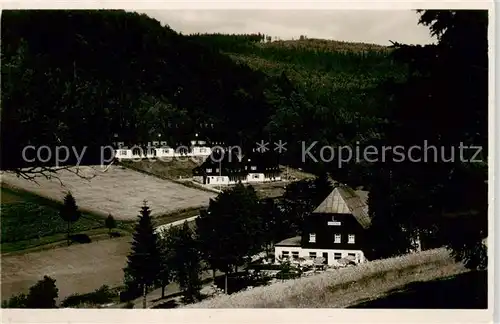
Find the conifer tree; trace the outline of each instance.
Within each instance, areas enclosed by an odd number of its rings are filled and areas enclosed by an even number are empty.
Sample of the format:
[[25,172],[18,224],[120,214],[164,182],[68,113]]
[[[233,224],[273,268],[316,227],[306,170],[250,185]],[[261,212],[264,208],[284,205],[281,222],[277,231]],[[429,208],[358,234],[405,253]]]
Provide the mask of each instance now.
[[75,200],[72,194],[68,192],[64,199],[64,202],[62,206],[60,211],[60,215],[63,220],[67,222],[67,244],[70,245],[70,236],[71,224],[77,221],[81,216],[81,214],[79,210]]
[[108,228],[109,232],[108,232],[111,238],[111,232],[113,228],[116,228],[116,222],[114,218],[111,214],[109,214],[105,221],[105,226]]
[[147,205],[145,200],[144,204],[141,208],[138,222],[135,228],[131,250],[132,250],[128,257],[127,267],[124,270],[126,278],[138,288],[142,288],[144,299],[144,308],[145,306],[145,296],[149,287],[157,280],[161,264],[160,254],[157,237],[155,233],[151,215],[151,211]]

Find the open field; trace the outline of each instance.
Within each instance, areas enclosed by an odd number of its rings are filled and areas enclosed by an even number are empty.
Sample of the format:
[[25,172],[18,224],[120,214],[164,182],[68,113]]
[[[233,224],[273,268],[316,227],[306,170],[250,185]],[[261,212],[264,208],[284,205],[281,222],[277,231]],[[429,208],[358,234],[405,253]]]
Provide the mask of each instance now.
[[375,299],[394,289],[416,281],[427,281],[468,272],[462,265],[453,261],[446,249],[436,249],[407,255],[401,257],[374,261],[356,266],[326,272],[313,276],[271,284],[267,286],[257,287],[251,290],[206,300],[186,307],[191,308],[342,308],[352,306],[368,299]]
[[1,272],[2,288],[1,286],[2,300],[7,299],[11,296],[22,292],[27,293],[30,287],[46,275],[53,277],[59,290],[59,301],[74,293],[86,293],[96,289],[105,284],[112,287],[123,284],[123,273],[122,269],[126,263],[126,257],[130,248],[131,236],[120,238],[98,241],[87,244],[75,245],[67,247],[16,255],[2,256]]
[[[92,243],[60,247],[52,249],[21,254],[2,255],[1,272],[1,294],[3,300],[20,293],[27,293],[30,287],[47,274],[56,280],[56,284],[59,290],[59,301],[74,293],[88,293],[104,285],[115,287],[123,285],[123,269],[126,265],[127,256],[130,250],[132,236],[93,241]],[[188,224],[194,227],[194,221]],[[187,212],[184,216],[191,213]]]
[[[15,191],[5,187],[1,187],[1,250],[2,254],[41,247],[52,246],[55,244],[66,244],[66,239],[67,223],[62,220],[59,215],[60,203],[49,199],[44,198],[28,192],[20,191]],[[90,213],[83,213],[81,218],[71,226],[71,234],[84,234],[93,240],[101,236],[107,237],[108,230],[105,226],[103,217]],[[117,221],[117,227],[114,231],[124,235],[131,230],[131,222]]]
[[41,177],[36,179],[39,184],[17,177],[10,173],[4,173],[1,178],[7,185],[22,189],[52,199],[61,201],[67,191],[71,191],[75,197],[78,204],[81,209],[104,215],[111,214],[117,219],[129,220],[136,218],[143,201],[147,200],[153,215],[160,215],[180,209],[207,205],[210,198],[215,197],[214,193],[191,188],[166,180],[138,172],[119,166],[111,166],[104,172],[100,166],[94,167],[80,167],[80,173],[86,176],[95,176],[91,179],[84,179],[67,170],[62,170],[57,174],[63,185],[56,179],[48,179]]

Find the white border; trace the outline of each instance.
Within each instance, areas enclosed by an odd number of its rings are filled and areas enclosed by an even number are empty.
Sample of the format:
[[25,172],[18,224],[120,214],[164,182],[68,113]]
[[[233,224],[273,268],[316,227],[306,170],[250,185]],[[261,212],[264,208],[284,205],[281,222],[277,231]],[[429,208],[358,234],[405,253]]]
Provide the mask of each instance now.
[[381,10],[414,9],[489,9],[489,65],[490,69],[489,80],[489,180],[488,184],[489,194],[489,235],[488,239],[489,267],[488,283],[489,291],[488,310],[370,310],[338,309],[268,309],[260,310],[246,309],[222,310],[218,309],[162,310],[121,309],[103,310],[72,310],[68,309],[46,310],[23,310],[1,309],[2,323],[159,323],[225,323],[229,322],[248,323],[273,323],[277,322],[292,323],[400,323],[408,322],[435,323],[493,323],[493,310],[494,242],[494,169],[493,165],[495,154],[494,141],[495,137],[494,74],[494,63],[495,43],[494,35],[495,17],[493,1],[384,1],[380,0],[364,1],[310,1],[305,0],[289,2],[281,1],[260,1],[246,2],[234,0],[212,2],[206,1],[115,1],[8,1],[2,0],[0,7],[6,9],[112,9],[138,10],[153,9],[159,10],[180,9],[298,9],[306,10],[347,9]]
[[85,0],[57,0],[49,1],[31,0],[23,1],[1,0],[1,7],[4,9],[114,9],[137,10],[161,10],[188,9],[192,10],[201,9],[241,9],[245,10],[252,9],[258,9],[269,10],[273,9],[286,10],[292,9],[321,10],[330,10],[334,9],[351,10],[404,10],[420,8],[425,9],[493,9],[493,1],[480,0],[472,1],[443,0],[439,1],[427,0],[423,1],[395,0],[390,1],[384,0],[369,0],[334,1],[317,0],[271,1],[261,0],[247,1],[239,0],[211,1],[207,0],[203,1],[184,0],[170,1],[131,1],[103,0],[99,1]]

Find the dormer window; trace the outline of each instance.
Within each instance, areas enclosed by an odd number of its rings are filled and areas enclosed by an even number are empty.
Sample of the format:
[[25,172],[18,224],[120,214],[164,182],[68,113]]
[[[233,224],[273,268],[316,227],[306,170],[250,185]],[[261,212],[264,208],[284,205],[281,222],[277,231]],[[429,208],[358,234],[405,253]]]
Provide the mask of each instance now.
[[251,166],[251,170],[255,170],[258,168],[255,166]]
[[211,173],[212,171],[212,169],[211,168],[207,168],[206,171],[207,173]]
[[316,235],[315,233],[311,233],[310,235],[309,233],[309,242],[311,243],[315,243],[316,241]]
[[348,244],[354,244],[355,242],[355,235],[353,234],[349,234],[348,237]]
[[341,234],[334,234],[334,243],[341,243]]

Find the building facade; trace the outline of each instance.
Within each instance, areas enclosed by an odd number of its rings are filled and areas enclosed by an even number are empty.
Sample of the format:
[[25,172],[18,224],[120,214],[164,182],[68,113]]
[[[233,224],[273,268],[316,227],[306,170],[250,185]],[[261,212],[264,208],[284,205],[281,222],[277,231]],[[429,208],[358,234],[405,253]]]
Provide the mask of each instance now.
[[198,157],[204,159],[208,158],[212,152],[211,147],[207,145],[205,141],[192,141],[190,146],[181,145],[175,149],[168,146],[166,142],[162,141],[153,141],[146,144],[140,144],[129,146],[125,146],[123,142],[119,142],[115,144],[115,157],[119,160],[144,159],[165,158]]
[[281,181],[281,173],[277,159],[263,153],[251,154],[244,156],[227,152],[222,156],[218,155],[217,156],[214,151],[213,158],[209,158],[200,166],[193,169],[193,180],[205,185],[231,185],[239,183],[258,183],[276,181]]
[[302,232],[302,237],[289,238],[275,245],[275,255],[276,261],[282,258],[291,258],[295,259],[308,257],[313,258],[320,257],[324,258],[326,264],[332,266],[337,264],[339,259],[349,259],[357,263],[365,262],[366,258],[363,251],[367,244],[364,233],[371,223],[368,213],[367,199],[368,193],[364,191],[356,191],[346,186],[337,186],[329,195],[312,213],[305,217]]

